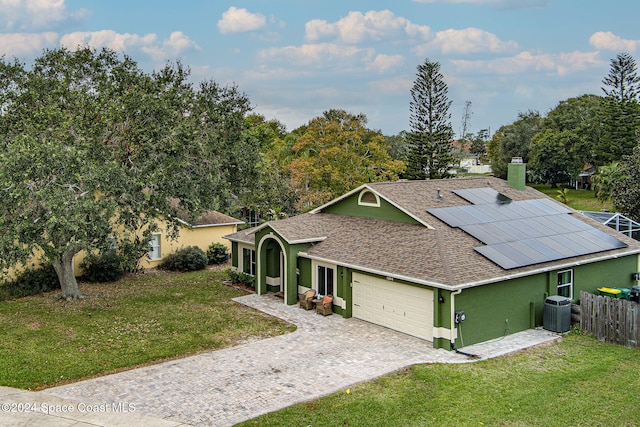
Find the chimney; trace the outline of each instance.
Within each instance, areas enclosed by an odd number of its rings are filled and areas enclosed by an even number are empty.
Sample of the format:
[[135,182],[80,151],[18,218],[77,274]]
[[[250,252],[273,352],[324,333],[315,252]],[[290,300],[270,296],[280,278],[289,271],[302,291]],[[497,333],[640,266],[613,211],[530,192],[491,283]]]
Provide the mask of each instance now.
[[507,181],[510,186],[515,189],[520,190],[525,190],[526,186],[526,166],[523,161],[522,157],[513,157],[510,164],[508,164],[508,170]]

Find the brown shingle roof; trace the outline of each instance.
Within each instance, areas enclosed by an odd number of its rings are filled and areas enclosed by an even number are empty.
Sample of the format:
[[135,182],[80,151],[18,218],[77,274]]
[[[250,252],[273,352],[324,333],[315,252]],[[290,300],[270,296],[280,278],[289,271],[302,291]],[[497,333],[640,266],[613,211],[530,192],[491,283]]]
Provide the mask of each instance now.
[[242,224],[243,222],[239,220],[227,215],[214,210],[204,212],[200,217],[199,217],[194,220],[191,224],[193,226],[215,226],[235,224]]
[[208,226],[235,225],[243,224],[243,222],[230,216],[214,210],[205,211],[199,216],[194,218],[193,215],[181,207],[178,199],[171,199],[170,204],[173,216],[177,218],[184,223],[190,226],[204,227]]
[[[405,223],[334,214],[322,213],[322,209],[306,214],[266,224],[290,243],[306,241],[313,243],[303,255],[382,274],[450,288],[471,286],[475,284],[486,283],[558,268],[577,262],[588,262],[604,256],[611,257],[640,252],[640,243],[576,212],[571,215],[627,244],[627,248],[614,250],[507,270],[503,269],[472,249],[483,244],[460,229],[451,227],[426,211],[431,208],[467,205],[471,203],[451,192],[454,190],[490,187],[514,200],[549,198],[536,190],[528,187],[523,191],[512,189],[505,181],[490,177],[424,181],[408,181],[366,184],[368,188],[433,228]],[[436,192],[439,188],[442,198],[438,201]],[[245,237],[251,237],[251,229]]]

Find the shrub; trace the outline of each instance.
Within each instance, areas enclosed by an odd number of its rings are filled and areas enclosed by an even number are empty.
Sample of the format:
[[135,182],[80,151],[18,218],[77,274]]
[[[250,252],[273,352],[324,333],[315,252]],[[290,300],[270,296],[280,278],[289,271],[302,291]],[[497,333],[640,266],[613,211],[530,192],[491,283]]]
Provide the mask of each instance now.
[[207,254],[201,249],[195,246],[189,246],[181,249],[169,255],[161,265],[160,268],[168,270],[184,272],[204,269],[208,264]]
[[226,270],[227,275],[228,273],[229,278],[232,283],[240,283],[239,280],[239,274],[237,271],[230,268]]
[[149,245],[148,240],[144,240],[137,236],[136,236],[134,240],[125,239],[119,242],[118,247],[118,254],[120,258],[121,265],[124,271],[130,273],[135,273],[143,269],[139,265],[140,260],[149,250]]
[[124,276],[123,261],[122,257],[117,254],[115,250],[111,250],[97,254],[88,254],[79,266],[83,269],[83,277],[87,280],[93,282],[109,282],[118,280]]
[[243,285],[253,288],[255,287],[255,277],[248,274],[242,272],[242,273],[239,274],[239,282]]
[[21,273],[13,280],[6,282],[3,287],[6,293],[10,297],[22,297],[46,292],[60,288],[59,280],[55,271],[52,265],[48,264],[39,268],[26,270]]
[[228,253],[228,249],[225,245],[220,243],[214,242],[208,247],[207,254],[209,264],[220,264],[226,262],[229,256]]
[[253,288],[255,288],[255,277],[248,274],[231,269],[227,269],[226,271],[232,283],[239,284]]

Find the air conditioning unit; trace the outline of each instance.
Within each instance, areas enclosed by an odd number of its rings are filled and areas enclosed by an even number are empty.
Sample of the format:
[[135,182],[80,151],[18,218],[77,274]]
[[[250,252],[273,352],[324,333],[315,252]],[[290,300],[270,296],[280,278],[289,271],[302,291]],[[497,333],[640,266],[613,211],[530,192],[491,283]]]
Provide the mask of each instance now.
[[570,331],[571,315],[571,302],[568,298],[560,296],[550,296],[545,299],[543,315],[543,328],[550,331],[561,333]]

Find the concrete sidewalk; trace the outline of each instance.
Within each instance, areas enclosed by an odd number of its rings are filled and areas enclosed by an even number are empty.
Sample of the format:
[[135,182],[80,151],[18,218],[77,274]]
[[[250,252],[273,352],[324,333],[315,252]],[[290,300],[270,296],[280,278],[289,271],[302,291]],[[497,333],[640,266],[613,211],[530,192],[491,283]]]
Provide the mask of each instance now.
[[[453,352],[432,348],[429,342],[355,319],[345,319],[336,315],[324,317],[283,303],[281,299],[271,296],[246,295],[236,301],[296,324],[298,329],[291,334],[250,342],[229,348],[57,387],[35,393],[3,388],[0,402],[17,411],[3,411],[0,426],[36,425],[51,426],[91,425],[108,426],[133,425],[178,426],[182,425],[227,426],[300,402],[320,397],[416,363],[466,363],[475,360]],[[483,360],[558,339],[558,335],[542,330],[530,330],[485,343],[464,348],[465,352],[476,354]],[[32,404],[36,412],[18,412],[20,402]],[[36,410],[44,403],[50,414]],[[73,413],[65,412],[64,404],[75,408]]]

